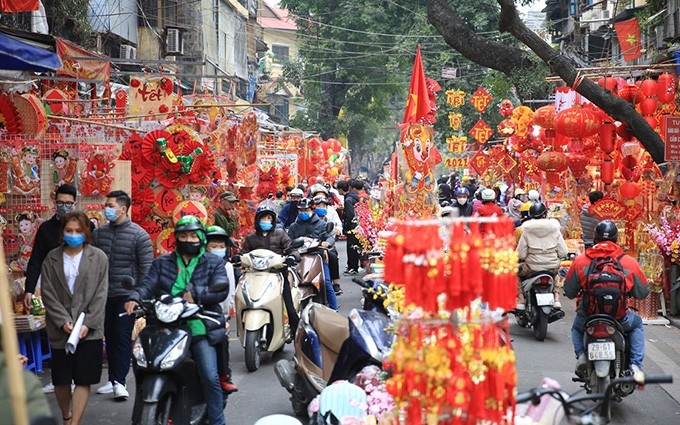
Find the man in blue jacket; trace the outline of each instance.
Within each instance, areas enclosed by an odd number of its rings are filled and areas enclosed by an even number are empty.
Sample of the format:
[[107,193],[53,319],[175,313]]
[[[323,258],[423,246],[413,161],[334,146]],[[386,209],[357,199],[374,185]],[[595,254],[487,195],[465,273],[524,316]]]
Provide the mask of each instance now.
[[298,188],[294,188],[288,195],[288,203],[285,204],[281,210],[278,215],[278,219],[281,223],[284,228],[288,228],[297,219],[298,213],[298,205],[299,201],[303,198],[304,194],[302,190]]
[[[220,324],[196,319],[188,322],[192,335],[191,352],[197,368],[206,403],[209,425],[224,425],[223,397],[217,367],[217,352],[214,345],[224,342],[226,338],[226,323],[219,303],[225,300],[228,294],[228,280],[223,259],[206,251],[207,238],[205,229],[201,221],[194,216],[188,215],[178,220],[175,229],[176,248],[173,252],[154,259],[147,276],[129,297],[130,301],[125,306],[126,312],[131,313],[142,300],[151,299],[163,294],[181,296],[189,302],[195,302],[208,311],[217,312],[222,319]],[[224,286],[225,290],[215,291],[209,290],[215,285]],[[133,412],[133,424],[137,417],[140,412]]]

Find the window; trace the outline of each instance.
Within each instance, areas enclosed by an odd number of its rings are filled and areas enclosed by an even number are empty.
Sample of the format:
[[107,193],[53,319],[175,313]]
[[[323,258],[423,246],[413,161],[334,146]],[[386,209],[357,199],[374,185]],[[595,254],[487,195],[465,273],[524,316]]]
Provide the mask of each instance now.
[[177,0],[165,0],[164,15],[165,21],[165,25],[178,25],[178,4]]
[[289,62],[289,46],[272,45],[272,52],[274,56],[273,60],[276,63],[285,63]]
[[138,25],[142,27],[151,26],[149,27],[156,28],[158,25],[158,13],[157,0],[139,0],[138,5],[140,12],[138,15]]
[[288,124],[289,120],[289,103],[288,99],[280,99],[279,103],[273,105],[274,109],[274,116],[278,118],[282,123]]

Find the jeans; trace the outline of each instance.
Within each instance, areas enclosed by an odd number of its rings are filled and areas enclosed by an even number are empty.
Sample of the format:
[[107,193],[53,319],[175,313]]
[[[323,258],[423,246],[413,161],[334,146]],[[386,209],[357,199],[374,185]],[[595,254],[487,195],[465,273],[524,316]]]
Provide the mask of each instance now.
[[108,377],[110,382],[115,381],[125,386],[126,380],[126,376],[129,371],[132,355],[132,345],[131,338],[135,320],[135,315],[125,315],[119,318],[119,314],[125,311],[124,306],[129,297],[112,297],[107,299],[105,314],[105,342],[108,361]]
[[225,425],[225,418],[223,408],[223,397],[217,369],[217,352],[215,346],[211,346],[205,337],[198,337],[192,340],[191,353],[197,367],[200,381],[203,390],[206,403],[208,419],[210,425]]
[[330,308],[337,311],[338,310],[337,299],[335,292],[333,288],[332,281],[330,276],[330,272],[328,263],[324,261],[323,263],[325,278],[326,293],[327,303]]
[[[639,366],[642,369],[644,354],[644,343],[645,341],[643,323],[641,318],[631,310],[628,310],[625,316],[619,322],[627,336],[630,346],[630,364]],[[587,318],[581,314],[577,314],[573,322],[571,331],[572,335],[572,341],[577,358],[585,350],[584,343],[584,325]]]

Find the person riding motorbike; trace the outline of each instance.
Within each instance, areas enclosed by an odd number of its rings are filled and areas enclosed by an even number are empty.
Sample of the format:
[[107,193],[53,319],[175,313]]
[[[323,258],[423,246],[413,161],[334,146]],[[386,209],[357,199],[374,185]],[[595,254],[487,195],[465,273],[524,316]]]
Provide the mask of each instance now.
[[299,261],[299,255],[296,249],[291,248],[291,239],[286,232],[282,229],[275,227],[277,217],[275,211],[275,205],[270,201],[263,201],[258,207],[256,212],[254,221],[255,225],[255,232],[248,234],[244,241],[241,253],[247,253],[256,249],[266,249],[283,256],[287,256],[285,262],[288,268],[282,269],[283,285],[283,291],[282,295],[288,317],[292,335],[294,335],[299,322],[299,316],[294,306],[288,274],[289,268]]
[[[625,274],[625,284],[626,294],[640,300],[646,298],[650,291],[646,278],[638,262],[631,256],[625,255],[621,247],[617,244],[618,232],[616,224],[610,220],[600,221],[595,227],[593,238],[595,245],[576,258],[567,273],[564,289],[566,296],[571,299],[579,296],[576,316],[573,322],[571,332],[573,345],[577,360],[576,367],[576,374],[582,376],[586,367],[586,357],[584,345],[584,327],[587,317],[587,311],[588,295],[586,291],[587,274],[593,260],[597,258],[610,257],[618,259]],[[624,317],[619,321],[630,342],[630,362],[631,368],[635,374],[642,369],[644,354],[644,345],[645,339],[642,319],[628,308]]]
[[[333,222],[335,231],[338,225],[342,226],[342,222],[330,203],[329,199],[325,196],[320,194],[313,198],[314,207],[314,213],[324,221],[327,222]],[[328,250],[328,256],[330,275],[333,287],[336,295],[342,295],[343,292],[340,286],[340,280],[339,259],[337,250],[334,245],[331,249]],[[331,217],[331,210],[335,215],[337,221],[333,220]],[[337,235],[339,233],[333,232]]]
[[497,198],[496,193],[493,189],[484,189],[481,193],[481,197],[482,205],[477,209],[476,214],[482,217],[486,217],[497,216],[499,217],[503,215],[503,212],[496,202]]
[[[226,325],[220,305],[228,296],[228,280],[223,259],[206,251],[206,231],[202,222],[196,216],[186,215],[178,220],[175,227],[176,249],[171,253],[157,257],[152,263],[150,270],[139,286],[135,288],[125,306],[127,313],[131,314],[143,300],[151,299],[163,294],[169,294],[173,296],[181,296],[188,302],[197,302],[204,310],[219,314],[222,319],[219,324],[212,321],[194,319],[187,321],[192,334],[191,352],[197,366],[200,381],[203,388],[208,418],[210,425],[224,425],[223,397],[217,369],[217,351],[215,346],[226,339]],[[209,288],[224,285],[224,290],[214,291]]]
[[[298,213],[298,205],[299,201],[303,198],[304,194],[302,190],[298,188],[294,188],[288,195],[288,203],[286,203],[278,214],[278,219],[282,224],[283,228],[287,228],[294,222],[297,217]],[[276,224],[276,221],[273,222]]]
[[[301,237],[307,237],[322,241],[321,246],[329,250],[334,246],[335,240],[334,236],[326,231],[326,222],[317,216],[312,209],[313,204],[311,200],[307,198],[303,198],[298,205],[298,217],[288,230],[288,234],[291,239],[295,239]],[[323,262],[326,279],[327,298],[328,306],[334,310],[338,310],[337,300],[330,276],[330,272],[328,262],[328,258],[324,257]]]
[[515,221],[519,221],[521,216],[521,212],[520,210],[526,199],[526,194],[524,190],[520,188],[516,188],[514,192],[514,196],[508,202],[507,207],[507,215]]
[[469,201],[469,196],[470,194],[467,188],[463,187],[460,187],[455,190],[454,196],[456,200],[450,207],[454,208],[458,210],[458,217],[468,217],[472,216],[473,210],[472,204]]
[[[529,212],[531,219],[521,224],[522,232],[517,246],[517,250],[520,262],[519,271],[517,310],[525,310],[525,301],[520,280],[536,272],[545,271],[556,277],[560,267],[562,258],[567,256],[568,250],[560,230],[560,223],[556,220],[547,218],[548,211],[544,203],[536,202],[531,205]],[[553,293],[555,298],[554,309],[562,309],[559,300],[559,279],[556,279],[553,288]]]

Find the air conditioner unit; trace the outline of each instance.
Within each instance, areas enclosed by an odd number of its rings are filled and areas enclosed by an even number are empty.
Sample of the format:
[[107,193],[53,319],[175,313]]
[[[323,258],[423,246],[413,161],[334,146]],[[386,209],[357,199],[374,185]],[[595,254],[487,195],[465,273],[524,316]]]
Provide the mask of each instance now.
[[121,45],[120,46],[120,50],[119,57],[122,59],[136,59],[136,48],[130,45],[127,45],[123,44]]
[[168,28],[166,32],[166,51],[168,55],[183,55],[184,51],[184,46],[182,34],[180,30],[175,28]]

